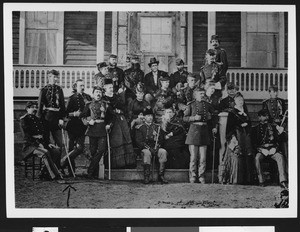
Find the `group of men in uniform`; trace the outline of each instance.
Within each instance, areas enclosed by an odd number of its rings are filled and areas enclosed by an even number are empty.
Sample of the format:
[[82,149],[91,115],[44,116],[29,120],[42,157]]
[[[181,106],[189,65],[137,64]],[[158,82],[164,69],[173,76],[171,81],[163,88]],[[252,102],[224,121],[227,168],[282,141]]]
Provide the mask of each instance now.
[[[227,81],[226,74],[228,67],[226,51],[220,47],[220,38],[215,34],[211,39],[212,48],[206,51],[206,61],[198,76],[186,71],[183,60],[179,58],[176,61],[177,71],[170,75],[159,69],[159,61],[153,57],[148,64],[151,71],[145,75],[140,66],[138,56],[131,57],[131,66],[124,71],[117,66],[117,55],[110,55],[108,63],[104,62],[97,64],[98,72],[94,78],[94,85],[92,97],[84,92],[84,80],[78,80],[73,84],[74,93],[70,96],[66,108],[62,88],[57,85],[59,72],[55,70],[51,70],[48,75],[48,84],[41,90],[36,110],[30,107],[37,104],[31,102],[26,105],[27,114],[21,119],[23,128],[31,148],[26,154],[35,154],[39,152],[39,156],[43,156],[45,160],[51,158],[52,147],[49,143],[51,134],[56,145],[55,152],[61,154],[63,147],[64,129],[68,131],[67,155],[53,165],[47,166],[48,170],[58,174],[52,175],[53,179],[60,177],[64,172],[64,168],[68,166],[70,174],[75,174],[75,158],[83,152],[85,136],[89,136],[89,144],[91,159],[87,174],[87,178],[97,178],[100,158],[110,149],[112,156],[111,164],[113,168],[134,167],[136,158],[133,148],[137,148],[142,156],[144,171],[144,183],[149,183],[151,161],[155,156],[159,165],[159,182],[167,183],[164,174],[166,167],[186,168],[189,164],[190,182],[196,182],[205,183],[206,157],[207,149],[211,142],[212,135],[216,134],[218,130],[218,113],[234,106],[233,98],[236,93],[236,87],[231,83],[227,84],[228,97],[221,99],[223,91]],[[274,112],[280,118],[284,113],[284,102],[276,97],[264,102],[264,107],[268,111],[269,119],[273,121]],[[26,118],[34,118],[43,131],[28,130],[31,126]],[[38,136],[42,138],[47,145],[42,153],[40,143],[30,141]],[[282,106],[280,113],[273,107]],[[57,160],[57,156],[52,156],[53,160]]]

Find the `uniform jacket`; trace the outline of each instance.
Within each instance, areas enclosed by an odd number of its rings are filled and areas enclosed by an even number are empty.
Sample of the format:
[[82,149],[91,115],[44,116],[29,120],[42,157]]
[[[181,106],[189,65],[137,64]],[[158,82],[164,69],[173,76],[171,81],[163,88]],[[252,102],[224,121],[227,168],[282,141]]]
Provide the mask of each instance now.
[[263,109],[264,109],[268,110],[269,114],[270,122],[274,122],[278,124],[279,124],[286,110],[286,108],[284,100],[280,98],[277,98],[273,99],[268,99],[264,101],[263,102]]
[[96,85],[102,88],[104,87],[104,79],[109,78],[109,77],[107,74],[106,76],[104,75],[100,72],[98,73],[94,76],[93,82],[94,81],[93,85],[95,86]]
[[[158,132],[159,128],[159,126],[153,123],[149,125],[148,125],[145,123],[142,124],[137,126],[136,129],[136,143],[139,149],[144,149],[148,146],[153,149],[154,149],[156,140],[154,139],[158,138],[156,136]],[[160,132],[158,140],[158,144],[161,146],[162,146],[164,141],[162,129],[160,129]]]
[[121,68],[117,67],[115,67],[109,66],[108,68],[108,72],[107,76],[109,76],[106,78],[114,79],[112,78],[117,78],[117,80],[113,82],[114,87],[114,91],[117,92],[119,88],[121,88],[124,84],[124,72]]
[[[46,149],[48,146],[49,142],[49,138],[46,136],[43,124],[41,119],[34,115],[30,114],[24,114],[20,119],[21,126],[24,137],[24,141],[23,148],[22,152],[24,157],[26,157],[32,153],[39,145],[41,143]],[[32,137],[35,135],[41,135],[44,137],[41,139],[37,139]]]
[[177,84],[177,83],[181,82],[183,84],[187,82],[187,79],[188,73],[185,69],[181,72],[177,71],[170,75],[170,86],[168,87],[172,88],[176,86]]
[[130,89],[130,90],[134,92],[135,90],[135,88],[139,82],[144,82],[144,72],[140,69],[128,68],[130,69],[125,70],[124,73],[124,83],[126,87]]
[[221,68],[218,64],[214,63],[210,63],[212,64],[205,64],[205,65],[201,67],[200,74],[200,82],[205,85],[206,81],[211,80],[215,82],[215,83],[220,82],[221,86],[224,87],[227,81],[226,78],[226,76],[221,76]]
[[222,64],[220,66],[220,75],[222,76],[226,76],[226,73],[228,69],[228,63],[226,51],[225,49],[218,47],[220,48],[215,49],[216,53],[216,59],[215,61],[219,63],[221,62]]
[[38,101],[38,109],[37,116],[40,117],[44,116],[46,120],[50,121],[53,119],[52,118],[49,114],[48,116],[44,110],[44,106],[45,107],[59,108],[59,110],[57,113],[55,118],[57,117],[62,120],[65,115],[65,104],[63,91],[61,87],[55,84],[53,85],[48,84],[43,88],[41,89]]
[[173,136],[168,139],[165,140],[164,144],[164,148],[168,150],[170,150],[182,147],[183,146],[185,146],[186,132],[181,120],[175,117],[174,117],[169,121],[171,122],[167,122],[166,127],[163,131],[164,133],[164,135],[166,135],[172,132],[173,134]]
[[[204,100],[200,101],[194,101],[189,105],[187,107],[184,113],[184,118],[183,118],[185,122],[207,122],[210,120],[214,119],[215,122],[214,116],[214,112],[215,110],[211,104]],[[193,117],[197,115],[201,115],[201,119],[197,121],[197,120]]]
[[146,101],[145,100],[139,101],[136,99],[135,99],[131,101],[128,106],[128,121],[131,121],[132,119],[136,119],[140,113],[143,113],[145,108],[146,109],[149,105],[150,104]]
[[158,69],[157,80],[157,85],[155,85],[153,74],[152,72],[147,73],[145,76],[144,81],[146,89],[146,93],[154,94],[158,90],[160,89],[161,85],[159,79],[162,77],[169,77],[167,73],[163,71],[159,70]]

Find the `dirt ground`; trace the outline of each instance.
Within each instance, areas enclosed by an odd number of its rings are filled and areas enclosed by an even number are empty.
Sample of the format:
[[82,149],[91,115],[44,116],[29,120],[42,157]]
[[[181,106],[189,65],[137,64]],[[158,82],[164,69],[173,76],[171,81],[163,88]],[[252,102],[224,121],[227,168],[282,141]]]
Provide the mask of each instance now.
[[67,199],[68,191],[62,192],[69,184],[77,190],[71,190],[71,195],[69,201],[69,208],[171,208],[274,208],[274,204],[280,201],[280,194],[281,188],[278,186],[267,186],[267,187],[235,185],[208,184],[172,183],[165,185],[154,183],[146,185],[136,181],[88,180],[82,177],[72,178],[66,179],[66,183],[60,184],[54,181],[47,181],[33,180],[24,176],[24,167],[20,166],[15,166],[15,186],[16,208],[67,208]]

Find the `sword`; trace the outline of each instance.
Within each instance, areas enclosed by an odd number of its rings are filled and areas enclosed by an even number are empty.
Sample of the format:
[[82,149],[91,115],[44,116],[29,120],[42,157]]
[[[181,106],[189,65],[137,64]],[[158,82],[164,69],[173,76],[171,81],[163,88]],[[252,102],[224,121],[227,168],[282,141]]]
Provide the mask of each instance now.
[[212,185],[214,182],[214,169],[215,155],[215,145],[216,137],[214,133],[213,138],[213,159],[212,163],[213,161],[212,166]]
[[69,156],[70,152],[69,154],[68,151],[66,140],[64,134],[64,130],[62,127],[62,135],[63,141],[65,148],[69,165],[70,165],[70,168],[72,172],[74,179],[76,176],[74,172],[73,167],[70,160]]
[[110,146],[110,142],[108,130],[106,130],[107,134],[107,138],[108,152],[108,162],[109,176],[109,180],[111,180],[111,155]]

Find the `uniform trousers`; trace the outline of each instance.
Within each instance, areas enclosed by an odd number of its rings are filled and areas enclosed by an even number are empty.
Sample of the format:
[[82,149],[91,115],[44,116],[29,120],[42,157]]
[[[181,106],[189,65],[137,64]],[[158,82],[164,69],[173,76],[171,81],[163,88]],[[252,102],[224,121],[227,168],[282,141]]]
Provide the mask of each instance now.
[[[151,161],[152,155],[153,155],[149,149],[144,149],[140,152],[142,153],[143,164],[147,164],[151,165]],[[158,159],[159,163],[165,163],[167,160],[167,151],[165,149],[161,148],[159,148],[157,154]]]
[[88,171],[87,171],[89,175],[97,175],[97,172],[99,167],[99,163],[104,153],[106,152],[107,148],[107,138],[105,137],[93,137],[89,136],[90,150],[91,156],[91,162],[88,168]]
[[189,175],[189,179],[191,183],[194,183],[196,181],[197,175],[197,168],[198,170],[198,174],[199,182],[204,183],[205,183],[205,179],[206,161],[207,146],[203,146],[189,145],[190,156]]
[[[276,161],[278,169],[279,175],[279,181],[282,182],[287,181],[287,174],[286,167],[285,158],[282,153],[277,152],[269,157],[275,161]],[[255,164],[258,176],[259,183],[263,183],[265,181],[264,177],[262,173],[261,162],[267,157],[261,153],[257,153],[255,159]]]

